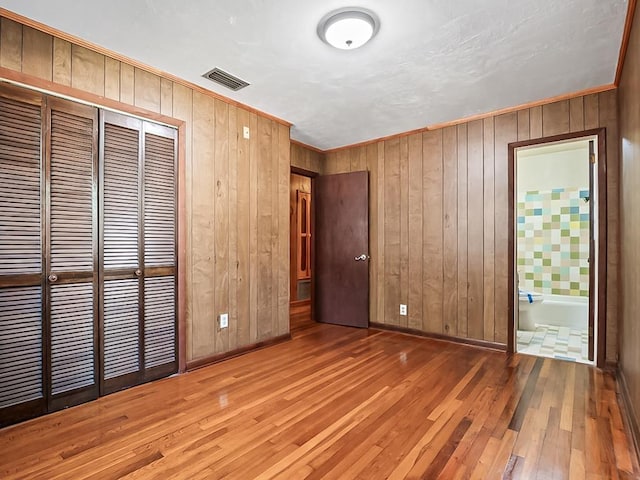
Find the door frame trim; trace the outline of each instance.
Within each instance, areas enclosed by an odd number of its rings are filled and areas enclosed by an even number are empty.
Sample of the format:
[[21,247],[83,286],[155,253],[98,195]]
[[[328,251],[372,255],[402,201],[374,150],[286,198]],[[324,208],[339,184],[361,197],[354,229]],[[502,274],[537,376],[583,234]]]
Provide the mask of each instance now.
[[[599,128],[540,138],[510,143],[508,147],[508,297],[508,330],[507,353],[515,353],[516,335],[515,320],[515,306],[518,299],[516,295],[515,233],[515,162],[515,152],[519,148],[577,139],[593,136],[597,137],[598,166],[597,173],[598,203],[597,207],[598,217],[598,241],[597,250],[598,254],[597,277],[593,279],[597,285],[597,298],[598,302],[596,315],[597,327],[597,353],[595,365],[601,369],[605,366],[606,352],[606,340],[607,324],[606,320],[607,294],[606,284],[607,274],[607,171],[606,127]],[[590,278],[595,274],[590,267]]]

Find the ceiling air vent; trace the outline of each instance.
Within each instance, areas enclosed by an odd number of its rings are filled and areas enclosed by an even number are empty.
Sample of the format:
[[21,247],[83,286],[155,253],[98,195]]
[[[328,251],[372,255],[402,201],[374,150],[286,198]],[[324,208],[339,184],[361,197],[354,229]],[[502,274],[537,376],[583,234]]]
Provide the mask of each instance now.
[[212,81],[224,86],[234,91],[237,91],[249,85],[249,83],[238,78],[218,68],[214,68],[202,76]]

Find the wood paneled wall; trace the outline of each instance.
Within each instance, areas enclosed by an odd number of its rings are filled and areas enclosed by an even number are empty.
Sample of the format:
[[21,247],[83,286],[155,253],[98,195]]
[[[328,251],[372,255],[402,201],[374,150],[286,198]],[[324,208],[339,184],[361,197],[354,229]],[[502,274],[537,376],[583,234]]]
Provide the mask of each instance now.
[[[289,189],[290,143],[288,126],[141,69],[2,17],[0,21],[0,66],[64,86],[184,121],[186,213],[181,219],[186,233],[186,303],[186,344],[188,361],[234,350],[254,343],[288,333],[289,270]],[[229,311],[229,328],[221,331],[217,326],[217,315]],[[242,137],[242,126],[250,126],[250,141]]]
[[[607,129],[608,204],[607,359],[615,362],[617,353],[618,203],[618,174],[619,168],[616,90],[583,96],[435,130],[397,137],[371,144],[327,153],[324,174],[364,170],[370,171],[370,287],[371,291],[370,318],[372,322],[415,329],[424,332],[506,344],[508,323],[508,192],[507,145],[512,142],[602,127]],[[399,316],[400,303],[408,304],[408,316]]]
[[628,392],[637,436],[640,422],[640,260],[640,179],[640,8],[636,8],[630,39],[619,90],[620,122],[622,148],[621,153],[622,157],[620,174],[621,182],[621,216],[620,263],[621,267],[620,310],[620,367]]
[[290,157],[291,161],[291,166],[300,168],[311,172],[322,173],[325,165],[325,154],[310,149],[296,143],[291,142],[291,149]]

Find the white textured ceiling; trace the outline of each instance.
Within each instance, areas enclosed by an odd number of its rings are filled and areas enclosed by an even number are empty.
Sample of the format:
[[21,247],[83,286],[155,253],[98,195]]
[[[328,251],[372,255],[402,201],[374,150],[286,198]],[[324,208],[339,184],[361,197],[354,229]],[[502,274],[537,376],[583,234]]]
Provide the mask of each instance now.
[[[331,0],[0,0],[0,6],[125,55],[293,123],[292,138],[324,150],[546,98],[612,83],[614,79],[628,1],[620,0],[360,0],[355,5],[373,10],[381,20],[380,32],[370,43],[355,51],[339,51],[323,43],[316,35],[317,22],[330,10],[350,5],[351,1]],[[251,83],[249,87],[235,93],[200,77],[215,65]]]

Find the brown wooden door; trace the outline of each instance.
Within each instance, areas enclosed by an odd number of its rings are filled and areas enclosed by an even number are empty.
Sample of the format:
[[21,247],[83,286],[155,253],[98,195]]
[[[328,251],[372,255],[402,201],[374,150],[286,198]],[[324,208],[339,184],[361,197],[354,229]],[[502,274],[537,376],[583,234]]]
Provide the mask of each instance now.
[[368,246],[369,242],[368,211],[368,171],[357,172],[317,177],[313,183],[315,220],[315,265],[314,318],[320,322],[365,328],[369,326],[369,265]]

